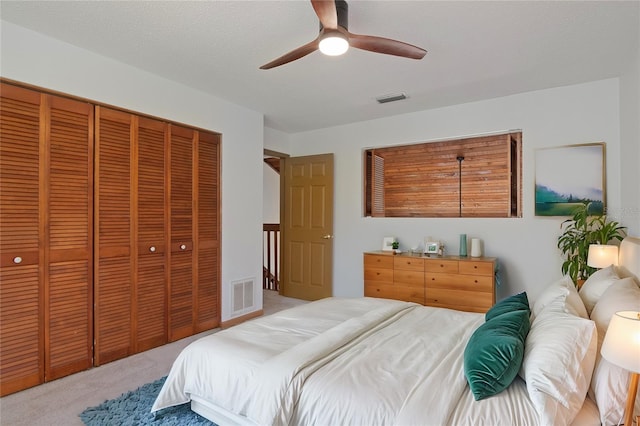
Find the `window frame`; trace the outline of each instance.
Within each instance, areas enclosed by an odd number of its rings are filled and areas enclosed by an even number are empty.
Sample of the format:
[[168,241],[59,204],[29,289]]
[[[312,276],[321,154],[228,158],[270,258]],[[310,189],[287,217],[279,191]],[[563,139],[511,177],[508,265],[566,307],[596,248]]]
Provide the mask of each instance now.
[[[363,150],[363,217],[382,217],[421,218],[436,217],[522,218],[522,130],[507,131],[470,137],[369,148]],[[381,172],[373,158],[381,158],[384,165]],[[381,179],[384,183],[383,188],[379,188]],[[383,206],[376,210],[373,206]]]

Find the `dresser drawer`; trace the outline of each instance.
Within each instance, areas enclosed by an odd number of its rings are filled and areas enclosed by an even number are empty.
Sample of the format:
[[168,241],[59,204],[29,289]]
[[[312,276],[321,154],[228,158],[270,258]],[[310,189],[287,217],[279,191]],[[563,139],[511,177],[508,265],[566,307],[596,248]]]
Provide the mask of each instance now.
[[365,281],[364,292],[364,296],[369,297],[386,298],[388,299],[395,298],[394,285],[391,283],[375,282],[369,281]]
[[493,262],[473,261],[459,261],[459,273],[462,274],[473,275],[477,275],[492,276],[494,273],[494,269]]
[[424,292],[424,288],[422,285],[418,286],[402,285],[395,284],[395,299],[413,302],[425,305],[424,304],[425,302]]
[[458,290],[473,291],[493,293],[494,280],[492,276],[477,276],[454,274],[425,273],[425,286],[427,290],[432,288]]
[[394,257],[393,268],[397,270],[403,270],[420,271],[420,272],[424,271],[424,259],[416,258],[401,256]]
[[393,269],[369,268],[365,268],[364,273],[364,278],[366,282],[371,280],[376,281],[384,281],[393,282],[394,278],[394,273]]
[[400,270],[397,269],[393,271],[393,279],[394,283],[401,283],[415,285],[422,287],[424,287],[424,274],[422,271]]
[[459,266],[458,267],[459,262],[456,260],[432,259],[434,260],[425,260],[424,270],[427,272],[444,273],[457,274]]
[[462,290],[444,289],[431,289],[427,288],[425,291],[425,304],[428,306],[433,306],[472,312],[486,313],[493,304],[493,293],[466,291]]
[[394,265],[394,257],[390,255],[384,255],[364,254],[364,265],[365,269],[368,268],[384,268],[393,269]]

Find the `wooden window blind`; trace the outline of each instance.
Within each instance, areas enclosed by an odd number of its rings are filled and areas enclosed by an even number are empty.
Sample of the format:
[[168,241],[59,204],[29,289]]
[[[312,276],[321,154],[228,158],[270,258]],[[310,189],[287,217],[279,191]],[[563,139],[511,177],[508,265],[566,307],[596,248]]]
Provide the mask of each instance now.
[[522,217],[521,131],[509,133],[435,142],[370,149],[365,151],[365,216],[377,217]]
[[370,151],[366,151],[366,164],[367,176],[365,180],[367,187],[366,191],[370,196],[365,197],[366,203],[366,216],[383,217],[384,213],[385,200],[384,199],[384,158]]

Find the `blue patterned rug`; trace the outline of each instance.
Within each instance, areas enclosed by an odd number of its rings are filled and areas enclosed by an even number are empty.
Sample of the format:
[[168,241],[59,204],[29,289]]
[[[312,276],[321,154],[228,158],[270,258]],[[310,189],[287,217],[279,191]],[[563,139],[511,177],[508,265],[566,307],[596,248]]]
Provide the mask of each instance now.
[[98,406],[89,408],[79,415],[82,421],[88,426],[134,426],[143,425],[166,426],[215,426],[215,424],[190,410],[189,403],[161,410],[153,415],[150,410],[166,378],[166,376],[154,382],[146,384],[135,390],[126,393],[117,398],[106,401]]

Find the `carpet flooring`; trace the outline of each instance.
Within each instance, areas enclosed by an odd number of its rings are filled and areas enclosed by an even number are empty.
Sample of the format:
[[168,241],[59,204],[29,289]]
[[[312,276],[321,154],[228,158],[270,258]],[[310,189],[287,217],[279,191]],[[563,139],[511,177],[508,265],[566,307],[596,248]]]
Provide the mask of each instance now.
[[[167,375],[173,362],[183,348],[193,341],[217,331],[217,329],[174,342],[97,367],[56,380],[0,398],[0,426],[84,426],[79,414],[88,407],[98,406],[103,401],[113,399],[126,392]],[[281,296],[273,291],[265,290],[263,303],[265,315],[307,302]]]
[[150,410],[166,378],[166,376],[158,380],[144,385],[132,391],[127,392],[117,398],[106,401],[98,406],[89,408],[84,411],[79,415],[86,426],[110,426],[114,425],[125,426],[142,426],[146,425],[163,426],[215,426],[215,424],[190,410],[188,403],[158,411],[153,415]]

